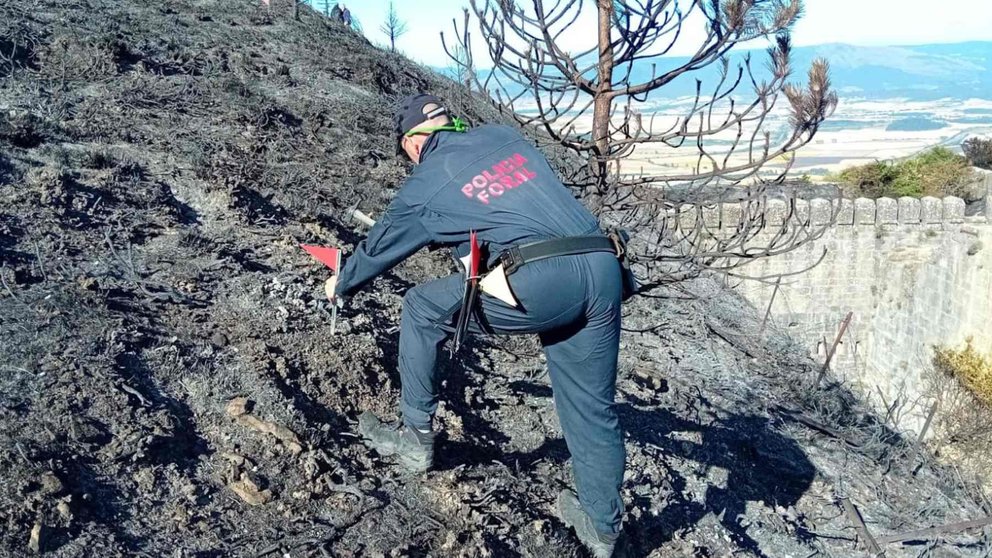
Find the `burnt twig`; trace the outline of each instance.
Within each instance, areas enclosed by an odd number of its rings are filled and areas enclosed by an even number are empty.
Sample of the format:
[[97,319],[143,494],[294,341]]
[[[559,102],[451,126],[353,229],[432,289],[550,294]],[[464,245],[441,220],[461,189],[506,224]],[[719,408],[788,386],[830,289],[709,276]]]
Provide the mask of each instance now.
[[944,535],[957,533],[973,529],[981,528],[992,524],[992,515],[985,518],[954,523],[898,534],[882,536],[877,539],[877,543],[886,544],[916,540],[929,540]]
[[842,322],[838,333],[826,356],[826,359],[816,380],[815,385],[819,385],[829,368],[830,364],[835,352],[853,317],[853,312],[849,312]]
[[847,498],[841,498],[840,501],[847,517],[857,531],[862,542],[871,553],[876,556],[883,555],[884,551],[879,545],[869,531],[860,513],[854,504]]

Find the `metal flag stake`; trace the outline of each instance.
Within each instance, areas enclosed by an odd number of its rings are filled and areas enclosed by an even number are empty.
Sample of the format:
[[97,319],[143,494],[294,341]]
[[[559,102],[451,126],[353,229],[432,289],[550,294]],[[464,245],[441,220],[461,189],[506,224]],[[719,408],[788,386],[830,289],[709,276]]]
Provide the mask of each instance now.
[[[324,264],[333,271],[335,275],[338,275],[340,269],[342,258],[342,252],[339,248],[308,245],[301,245],[301,247],[317,260]],[[333,300],[331,314],[331,335],[335,334],[338,309],[338,304]],[[329,296],[334,293],[328,293]]]

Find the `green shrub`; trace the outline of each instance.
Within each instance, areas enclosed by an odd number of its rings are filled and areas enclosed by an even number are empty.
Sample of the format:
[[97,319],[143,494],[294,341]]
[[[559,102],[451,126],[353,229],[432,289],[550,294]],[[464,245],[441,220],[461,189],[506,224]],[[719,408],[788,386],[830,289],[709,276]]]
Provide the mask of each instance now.
[[992,170],[992,138],[986,138],[972,137],[963,142],[962,147],[964,154],[974,166],[985,169]]
[[841,184],[846,194],[853,197],[867,197],[871,198],[886,197],[959,196],[967,199],[971,197],[971,188],[975,181],[974,173],[967,159],[943,147],[935,147],[910,159],[898,162],[889,162],[879,161],[845,169],[835,177]]
[[846,193],[858,196],[873,198],[884,197],[889,192],[891,185],[899,175],[898,169],[893,163],[875,161],[864,165],[848,168],[842,171],[838,177]]

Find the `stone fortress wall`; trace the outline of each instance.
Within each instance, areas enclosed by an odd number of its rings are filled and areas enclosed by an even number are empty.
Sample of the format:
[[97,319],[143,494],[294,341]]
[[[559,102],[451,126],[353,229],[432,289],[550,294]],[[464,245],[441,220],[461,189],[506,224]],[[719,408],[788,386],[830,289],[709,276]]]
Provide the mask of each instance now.
[[[746,266],[744,272],[751,277],[765,277],[811,269],[805,273],[783,277],[771,307],[772,320],[806,345],[823,361],[848,311],[854,315],[832,361],[832,368],[845,380],[860,386],[874,397],[883,392],[887,402],[918,399],[925,389],[922,373],[929,364],[933,345],[962,346],[969,337],[977,349],[992,355],[992,173],[986,173],[984,186],[989,193],[983,215],[965,216],[965,203],[960,197],[911,199],[799,200],[794,211],[808,227],[822,226],[836,218],[820,238],[784,255],[764,258]],[[776,288],[773,282],[744,281],[738,288],[763,315]],[[708,224],[734,228],[741,212],[740,204],[725,204],[703,213]],[[769,201],[765,209],[768,226],[762,236],[776,233],[788,208],[785,201]]]

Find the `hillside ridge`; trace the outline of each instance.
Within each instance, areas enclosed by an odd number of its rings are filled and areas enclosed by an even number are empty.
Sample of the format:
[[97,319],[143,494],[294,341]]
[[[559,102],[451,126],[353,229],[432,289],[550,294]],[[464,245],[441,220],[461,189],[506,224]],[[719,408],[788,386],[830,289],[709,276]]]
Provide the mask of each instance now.
[[[573,481],[538,345],[533,338],[474,338],[464,355],[447,362],[437,469],[423,477],[407,478],[356,440],[353,430],[359,412],[395,413],[398,392],[396,328],[405,290],[452,270],[446,253],[421,252],[351,299],[332,337],[322,285],[327,272],[299,249],[300,243],[353,246],[365,235],[344,217],[351,207],[378,216],[411,169],[395,157],[389,112],[397,97],[419,90],[434,91],[475,124],[503,118],[488,102],[306,9],[297,23],[286,10],[263,11],[255,0],[78,0],[7,0],[0,5],[0,52],[14,54],[0,65],[0,494],[0,555],[91,556],[584,556],[579,544],[554,513],[554,496]],[[819,368],[796,343],[720,282],[702,277],[626,307],[618,402],[628,450],[626,545],[632,556],[866,556],[839,502],[852,500],[877,535],[987,516],[979,492],[932,462],[829,375],[818,384]],[[940,547],[945,556],[981,556],[989,544],[986,534],[956,534]],[[887,556],[917,556],[918,546],[891,544]],[[552,152],[551,163],[564,170],[574,163]]]

